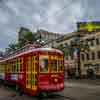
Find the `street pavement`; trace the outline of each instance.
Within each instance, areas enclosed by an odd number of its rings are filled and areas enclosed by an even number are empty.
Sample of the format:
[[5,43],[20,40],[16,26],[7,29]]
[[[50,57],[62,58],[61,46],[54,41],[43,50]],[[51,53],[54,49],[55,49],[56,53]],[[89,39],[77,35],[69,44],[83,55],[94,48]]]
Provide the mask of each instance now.
[[65,95],[66,96],[70,97],[76,100],[100,100],[100,80],[66,80],[65,83],[65,89],[61,94]]
[[72,79],[74,80],[70,79],[66,79],[65,82],[65,89],[62,91],[58,93],[56,93],[47,97],[43,98],[41,98],[31,97],[27,95],[19,96],[15,96],[15,95],[11,90],[10,92],[7,88],[3,87],[0,87],[0,100],[100,100],[100,80],[78,80]]

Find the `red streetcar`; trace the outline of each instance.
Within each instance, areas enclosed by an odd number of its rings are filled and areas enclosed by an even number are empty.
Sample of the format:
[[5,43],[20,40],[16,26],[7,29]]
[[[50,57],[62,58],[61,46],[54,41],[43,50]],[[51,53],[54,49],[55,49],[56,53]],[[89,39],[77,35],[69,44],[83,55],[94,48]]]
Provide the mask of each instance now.
[[4,81],[5,82],[15,85],[17,89],[26,93],[29,93],[31,95],[37,95],[37,94],[45,92],[46,93],[48,92],[59,91],[63,89],[64,89],[64,59],[63,52],[62,52],[59,50],[51,48],[31,48],[28,50],[16,51],[16,53],[9,55],[1,60],[0,61],[0,79]]

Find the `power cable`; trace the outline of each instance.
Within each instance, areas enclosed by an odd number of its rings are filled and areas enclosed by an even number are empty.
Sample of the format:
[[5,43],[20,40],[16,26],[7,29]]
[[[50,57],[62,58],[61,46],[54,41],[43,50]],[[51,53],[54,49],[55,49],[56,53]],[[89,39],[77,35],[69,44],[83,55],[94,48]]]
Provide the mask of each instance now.
[[[75,0],[71,0],[71,1],[72,2],[68,3],[60,9],[54,13],[53,13],[52,17],[54,15],[58,15],[60,13],[65,9],[69,7]],[[40,25],[45,23],[49,18],[50,17],[52,16],[47,16],[49,17],[44,18],[39,24],[35,26],[36,28],[37,30]]]

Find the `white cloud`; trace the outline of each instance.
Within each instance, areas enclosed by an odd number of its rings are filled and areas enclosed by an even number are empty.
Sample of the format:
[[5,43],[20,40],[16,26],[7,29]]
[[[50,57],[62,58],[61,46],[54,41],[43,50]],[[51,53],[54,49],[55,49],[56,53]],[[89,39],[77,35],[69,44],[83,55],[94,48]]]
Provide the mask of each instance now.
[[0,10],[0,24],[7,24],[9,20],[9,15],[5,12],[2,10]]
[[56,19],[52,18],[49,18],[47,21],[47,22],[49,25],[54,26],[57,24]]
[[59,11],[60,9],[60,5],[54,4],[52,4],[48,10],[47,12],[47,16],[54,17],[55,13]]
[[14,4],[14,2],[6,2],[5,5],[9,8],[16,14],[18,15],[19,14],[19,10],[17,6],[17,5]]
[[36,20],[36,22],[41,22],[41,18],[39,14],[37,13],[33,15],[33,20]]
[[36,4],[38,4],[42,2],[44,0],[32,0],[30,1]]
[[69,8],[74,10],[71,12],[71,16],[74,16],[76,19],[76,21],[81,20],[83,18],[84,14],[84,9],[81,4],[81,2],[77,2],[75,3]]

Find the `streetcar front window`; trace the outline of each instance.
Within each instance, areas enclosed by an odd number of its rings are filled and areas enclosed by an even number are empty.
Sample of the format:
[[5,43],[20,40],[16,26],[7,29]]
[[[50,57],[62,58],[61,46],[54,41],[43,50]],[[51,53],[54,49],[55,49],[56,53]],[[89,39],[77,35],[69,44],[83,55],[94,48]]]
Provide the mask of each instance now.
[[58,63],[58,71],[63,71],[64,67],[63,60],[63,58],[59,58]]
[[48,72],[48,58],[44,57],[41,57],[40,62],[40,72]]
[[52,56],[51,59],[50,63],[51,61],[51,71],[54,72],[59,72],[63,71],[63,57],[61,56]]
[[53,72],[57,72],[57,59],[52,59],[51,62],[51,71]]

